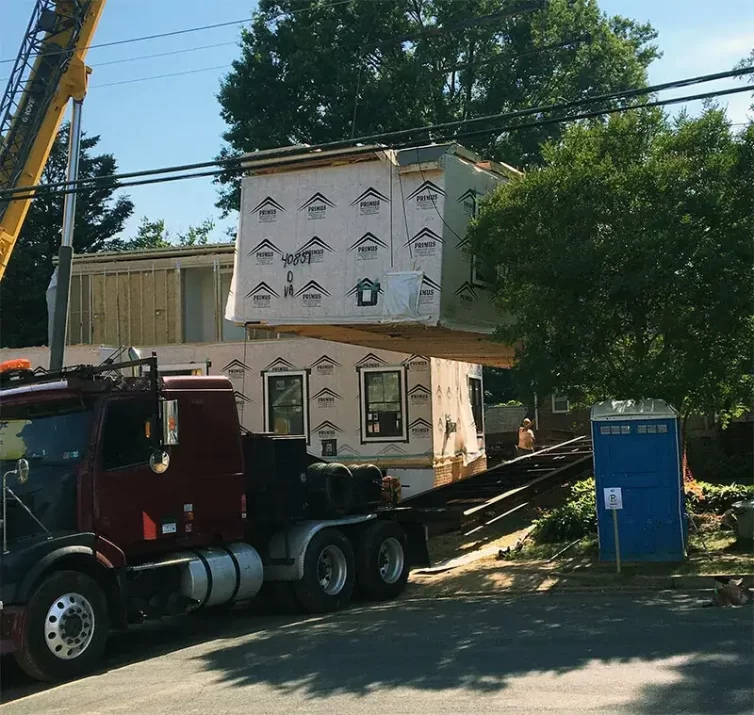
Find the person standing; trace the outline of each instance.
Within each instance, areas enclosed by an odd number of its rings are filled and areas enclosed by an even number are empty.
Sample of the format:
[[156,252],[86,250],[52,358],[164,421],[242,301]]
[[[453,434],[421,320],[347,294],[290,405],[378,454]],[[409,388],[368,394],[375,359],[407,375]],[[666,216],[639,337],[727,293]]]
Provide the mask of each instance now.
[[532,426],[532,422],[529,418],[525,418],[518,431],[518,444],[517,446],[518,456],[522,456],[533,453],[536,439]]

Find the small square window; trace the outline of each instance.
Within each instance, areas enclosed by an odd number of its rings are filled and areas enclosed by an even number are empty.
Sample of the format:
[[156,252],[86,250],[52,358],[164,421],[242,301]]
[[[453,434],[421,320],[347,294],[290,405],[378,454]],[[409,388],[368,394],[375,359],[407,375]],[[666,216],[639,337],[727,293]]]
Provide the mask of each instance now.
[[610,426],[604,425],[600,427],[600,434],[605,435],[609,435],[610,433]]
[[614,426],[611,426],[611,434],[615,435],[619,435],[621,431],[621,430],[620,426],[616,425],[612,425]]
[[551,399],[551,408],[553,414],[565,414],[570,412],[570,403],[568,398],[564,396],[560,395],[554,394]]
[[646,434],[647,432],[647,426],[645,425],[638,425],[637,428],[637,433],[640,434]]
[[655,425],[649,424],[651,425],[647,425],[647,433],[650,434],[656,434],[657,432],[657,426]]
[[658,433],[663,433],[661,434],[667,433],[668,430],[667,425],[661,424],[657,426],[657,429]]
[[621,428],[621,434],[630,434],[631,430],[630,425],[622,425]]

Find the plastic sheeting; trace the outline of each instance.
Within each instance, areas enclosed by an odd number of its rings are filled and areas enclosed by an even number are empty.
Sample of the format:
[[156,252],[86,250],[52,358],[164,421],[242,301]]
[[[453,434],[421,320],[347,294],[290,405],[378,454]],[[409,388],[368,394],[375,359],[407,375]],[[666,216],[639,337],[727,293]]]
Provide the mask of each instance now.
[[420,317],[418,307],[421,284],[424,275],[422,271],[408,271],[404,272],[385,272],[385,287],[383,309],[383,319],[388,322],[415,321]]

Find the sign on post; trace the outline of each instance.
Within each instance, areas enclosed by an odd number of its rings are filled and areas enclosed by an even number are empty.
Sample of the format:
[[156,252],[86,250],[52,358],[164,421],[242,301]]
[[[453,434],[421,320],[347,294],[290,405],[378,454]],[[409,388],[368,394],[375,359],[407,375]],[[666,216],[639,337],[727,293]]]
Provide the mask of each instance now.
[[613,519],[614,536],[616,559],[616,567],[617,573],[621,573],[620,548],[618,522],[618,511],[623,509],[622,492],[622,488],[603,488],[605,505],[605,509],[612,511]]
[[622,499],[622,488],[603,488],[606,511],[607,510],[622,510],[623,506]]

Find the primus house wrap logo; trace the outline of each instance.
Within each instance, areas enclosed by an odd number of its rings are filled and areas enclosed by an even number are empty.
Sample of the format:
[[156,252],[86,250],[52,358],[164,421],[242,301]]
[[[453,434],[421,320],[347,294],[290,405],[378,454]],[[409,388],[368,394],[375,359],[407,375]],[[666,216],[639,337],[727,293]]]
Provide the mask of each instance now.
[[430,229],[425,227],[418,232],[405,243],[403,247],[408,247],[412,254],[423,257],[428,257],[435,256],[443,243],[442,237]]
[[431,394],[430,390],[425,385],[417,384],[407,393],[412,406],[423,406],[428,404]]
[[427,306],[433,304],[440,294],[441,288],[439,284],[427,276],[423,276],[419,294],[419,300],[418,302],[420,306]]
[[414,191],[406,198],[405,202],[414,201],[417,209],[423,210],[436,208],[438,202],[441,197],[445,197],[445,191],[434,183],[429,180],[425,181]]
[[356,365],[357,370],[363,368],[370,368],[383,367],[387,365],[386,361],[372,353],[367,353]]
[[268,265],[272,265],[276,254],[282,255],[282,253],[278,247],[268,239],[264,239],[250,250],[247,255],[253,256],[256,266]]
[[241,361],[237,359],[233,359],[220,370],[224,373],[231,379],[242,378],[246,372],[250,372],[251,368]]
[[311,280],[295,293],[295,296],[301,298],[303,306],[309,308],[317,307],[321,306],[324,297],[329,297],[331,294],[314,280]]
[[458,299],[461,307],[467,310],[473,309],[478,300],[478,295],[471,283],[467,280],[453,293]]
[[316,372],[317,375],[322,376],[332,376],[336,367],[340,367],[341,364],[327,355],[324,354],[310,365],[310,369]]
[[319,408],[328,409],[335,406],[336,401],[343,399],[339,394],[329,388],[325,387],[312,396],[311,400],[316,402],[316,404]]
[[422,418],[418,418],[409,424],[409,430],[412,438],[423,439],[430,437],[432,429],[431,424],[426,420]]
[[313,428],[312,432],[317,434],[320,439],[330,439],[335,438],[337,433],[341,433],[344,431],[341,429],[331,421],[325,420],[315,427]]
[[329,209],[335,208],[335,204],[321,193],[317,192],[298,209],[300,213],[305,211],[308,219],[317,220],[326,218]]
[[252,214],[256,214],[259,222],[269,223],[277,221],[279,215],[285,212],[285,208],[271,197],[267,196],[252,209],[250,213]]
[[470,189],[460,196],[457,202],[463,204],[464,213],[470,217],[474,217],[477,215],[478,203],[478,197],[481,195],[474,189]]
[[360,215],[372,215],[380,213],[381,208],[383,203],[390,204],[390,199],[372,187],[370,187],[365,191],[350,204],[352,206],[358,206]]
[[349,247],[349,252],[356,252],[356,260],[373,260],[379,258],[382,252],[389,248],[387,243],[370,232],[367,232]]
[[299,255],[310,254],[310,263],[322,263],[326,252],[332,252],[333,250],[325,241],[316,236],[314,236],[297,250]]
[[278,357],[265,367],[262,371],[263,373],[270,372],[285,372],[292,371],[297,369],[294,365],[282,357]]
[[407,369],[413,372],[426,372],[429,368],[429,361],[427,357],[422,355],[413,354],[403,362]]
[[253,309],[264,310],[271,308],[273,298],[280,298],[279,294],[265,282],[261,281],[250,291],[245,296],[246,300],[250,300],[252,305]]

